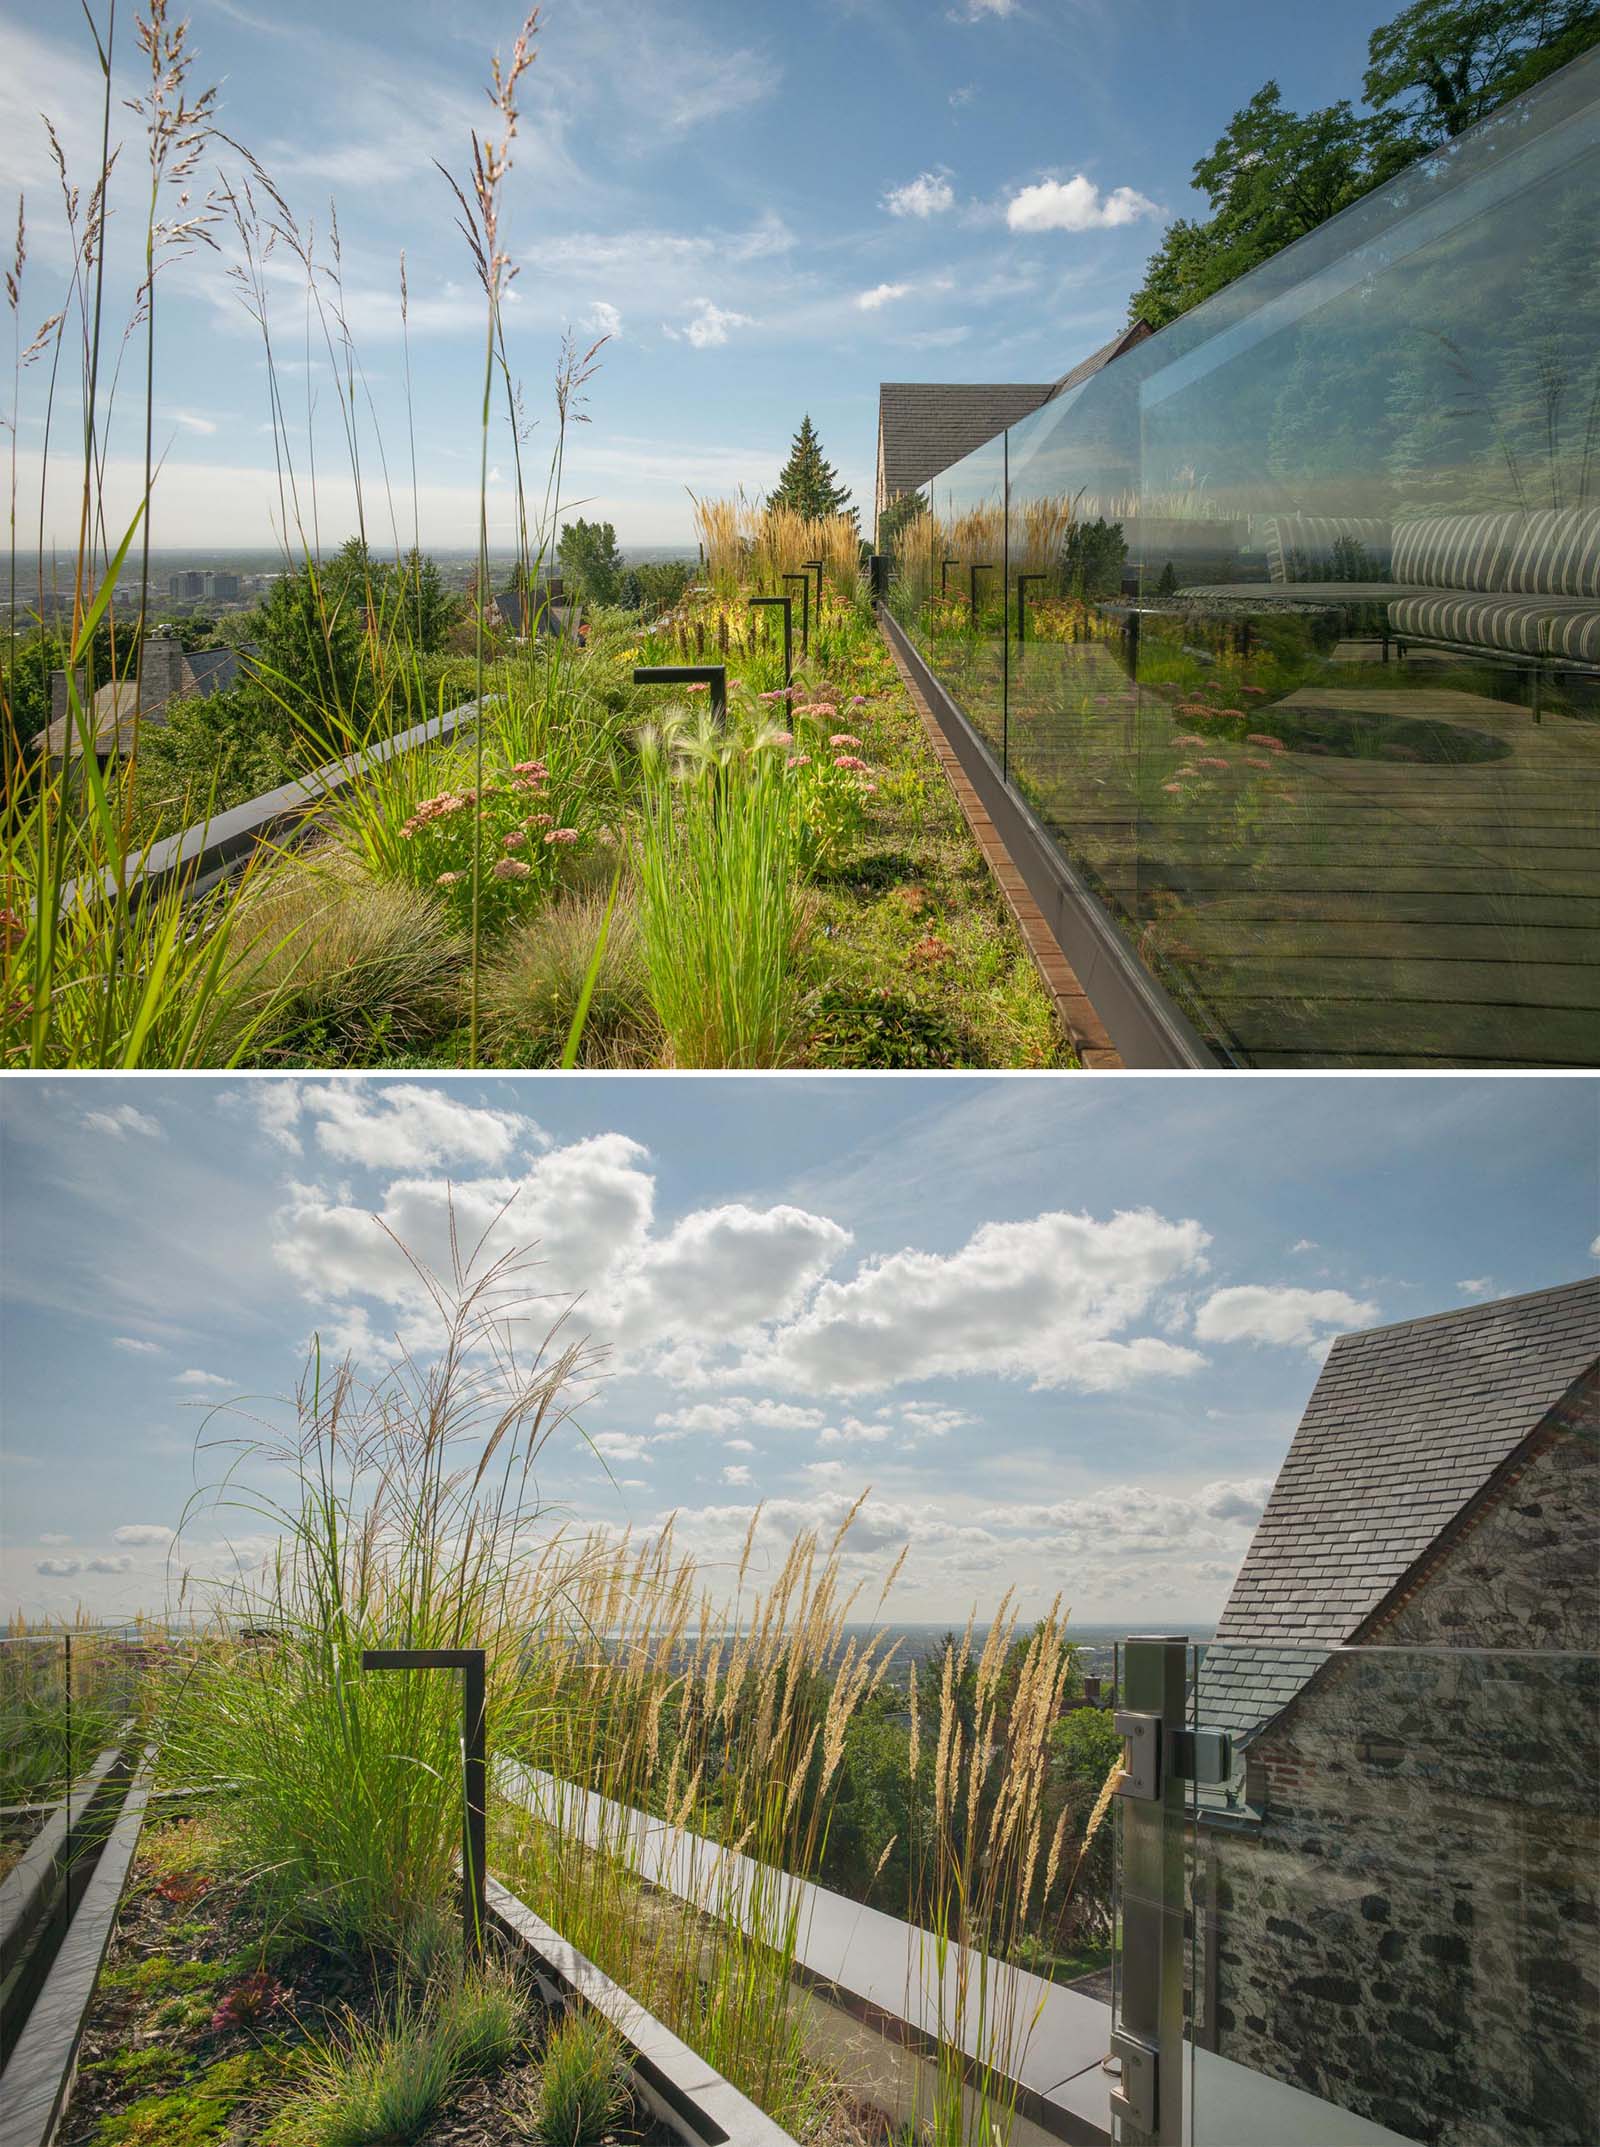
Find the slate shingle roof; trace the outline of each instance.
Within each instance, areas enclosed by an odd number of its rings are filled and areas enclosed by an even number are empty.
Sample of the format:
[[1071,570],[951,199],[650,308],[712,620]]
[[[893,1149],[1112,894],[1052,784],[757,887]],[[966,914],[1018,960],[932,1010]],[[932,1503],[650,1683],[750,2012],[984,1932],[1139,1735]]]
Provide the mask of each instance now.
[[1200,1719],[1246,1737],[1281,1709],[1319,1665],[1324,1651],[1350,1641],[1447,1527],[1600,1356],[1600,1277],[1586,1281],[1340,1338],[1331,1349],[1263,1514],[1200,1672]]
[[1122,330],[1059,379],[1044,383],[881,383],[880,388],[881,503],[920,486],[1055,397],[1075,387],[1152,332],[1142,320]]
[[1039,407],[1051,395],[1054,383],[1004,384],[886,382],[880,385],[880,427],[884,499],[914,490]]

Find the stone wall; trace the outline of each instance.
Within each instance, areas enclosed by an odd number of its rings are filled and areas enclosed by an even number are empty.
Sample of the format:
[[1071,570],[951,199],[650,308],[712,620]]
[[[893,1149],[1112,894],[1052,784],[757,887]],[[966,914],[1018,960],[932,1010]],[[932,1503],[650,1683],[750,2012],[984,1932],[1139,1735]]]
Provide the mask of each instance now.
[[1260,1820],[1200,1828],[1194,1900],[1203,1970],[1194,2008],[1200,2041],[1416,2140],[1455,2147],[1588,2147],[1600,2098],[1600,1434],[1591,1392],[1584,1394],[1354,1654],[1334,1661],[1250,1748],[1247,1791]]

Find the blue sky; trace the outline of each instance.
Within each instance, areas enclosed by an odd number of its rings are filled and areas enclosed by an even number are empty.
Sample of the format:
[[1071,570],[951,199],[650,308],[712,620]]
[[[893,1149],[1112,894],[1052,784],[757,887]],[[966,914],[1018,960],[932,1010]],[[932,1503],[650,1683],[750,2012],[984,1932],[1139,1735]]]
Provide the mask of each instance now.
[[[1298,108],[1359,94],[1367,36],[1396,0],[1284,7],[1281,0],[602,0],[549,0],[507,188],[507,241],[521,268],[507,314],[512,362],[538,425],[528,453],[543,472],[559,333],[612,334],[568,466],[564,496],[614,521],[625,543],[678,543],[690,534],[686,494],[769,487],[803,411],[870,514],[879,379],[1052,379],[1114,332],[1167,219],[1204,208],[1188,184],[1193,161],[1270,74]],[[385,452],[411,526],[397,260],[407,250],[423,536],[439,546],[473,542],[482,310],[434,156],[462,172],[491,51],[510,47],[517,10],[482,0],[190,0],[196,85],[220,84],[219,123],[260,155],[302,223],[326,232],[330,194],[337,202],[350,318]],[[162,285],[155,440],[168,452],[152,524],[158,546],[272,542],[266,378],[258,339],[227,273],[236,249],[221,227],[218,251],[172,266]],[[58,307],[66,253],[39,112],[50,113],[81,179],[98,135],[99,88],[75,0],[0,1],[0,196],[26,190],[30,225],[22,336]],[[142,146],[132,114],[117,112],[127,146],[113,184],[109,294],[123,308],[142,236]],[[311,353],[324,536],[354,526],[330,376]],[[287,399],[300,426],[306,382],[296,279],[280,252],[273,297]],[[137,499],[138,413],[129,364],[109,475],[114,516]],[[19,432],[24,499],[36,496],[45,377],[29,373]],[[494,538],[510,541],[508,440],[498,437]],[[74,525],[70,468],[64,461],[48,521],[65,541]],[[123,0],[118,88],[137,94],[131,10]],[[56,417],[71,438],[71,394]]]
[[173,1564],[209,1574],[262,1547],[203,1513],[174,1547],[208,1411],[246,1396],[251,1410],[292,1389],[311,1332],[380,1370],[397,1335],[424,1352],[437,1332],[377,1215],[423,1258],[441,1258],[451,1196],[466,1239],[511,1201],[490,1253],[538,1242],[538,1287],[611,1357],[591,1403],[544,1454],[539,1489],[552,1508],[583,1522],[648,1524],[677,1509],[684,1540],[726,1571],[761,1500],[765,1559],[802,1525],[831,1526],[868,1484],[853,1571],[874,1582],[909,1541],[900,1615],[952,1619],[1016,1583],[1029,1610],[1062,1590],[1083,1620],[1167,1624],[1215,1617],[1332,1335],[1582,1277],[1600,1249],[1595,1085],[1568,1079],[815,1080],[531,1077],[514,1080],[10,1080],[0,1093],[4,1183],[3,1604],[119,1613],[162,1604]]

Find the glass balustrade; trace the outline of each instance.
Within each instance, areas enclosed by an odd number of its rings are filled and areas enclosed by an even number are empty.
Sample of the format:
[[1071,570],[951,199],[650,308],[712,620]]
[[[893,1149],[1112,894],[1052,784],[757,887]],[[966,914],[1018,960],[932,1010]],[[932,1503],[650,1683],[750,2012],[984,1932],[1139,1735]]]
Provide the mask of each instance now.
[[1128,948],[1224,1063],[1256,1065],[1600,1064],[1600,55],[1587,56],[941,474],[896,538],[891,608],[1017,792],[1120,929]]

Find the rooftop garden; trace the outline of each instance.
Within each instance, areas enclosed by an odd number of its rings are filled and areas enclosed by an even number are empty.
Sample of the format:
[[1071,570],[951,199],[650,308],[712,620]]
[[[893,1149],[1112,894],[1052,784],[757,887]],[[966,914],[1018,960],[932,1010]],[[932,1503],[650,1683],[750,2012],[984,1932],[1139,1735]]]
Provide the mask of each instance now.
[[[347,310],[343,262],[249,152],[219,135],[184,32],[156,6],[143,44],[151,78],[135,107],[153,175],[139,263],[107,259],[130,226],[108,215],[117,157],[82,175],[63,166],[69,288],[34,298],[25,203],[9,275],[17,407],[42,425],[51,468],[81,463],[84,509],[78,553],[32,628],[14,606],[3,654],[4,884],[0,889],[0,1062],[8,1066],[1037,1067],[1072,1063],[1043,987],[877,635],[863,588],[861,539],[807,421],[788,470],[767,502],[697,500],[702,569],[623,571],[610,527],[570,518],[562,468],[605,344],[563,343],[553,385],[553,443],[542,473],[525,466],[526,413],[503,310],[516,273],[503,220],[522,80],[536,57],[531,17],[491,84],[490,130],[465,146],[466,178],[449,182],[484,316],[478,572],[465,598],[447,591],[395,489]],[[162,498],[153,448],[137,513],[114,528],[102,480],[114,411],[99,352],[120,333],[139,352],[147,407],[159,395],[160,295],[180,263],[207,273],[215,255],[258,339],[282,505],[282,568],[263,603],[210,636],[192,622],[161,626],[148,563]],[[292,399],[282,311],[298,302],[336,393],[358,526],[335,550]],[[205,852],[223,815],[294,780],[310,785],[300,814],[273,819],[217,886]],[[153,658],[206,662],[227,653],[231,684],[164,704]],[[636,686],[637,667],[687,663],[725,666],[726,715],[701,691]],[[512,564],[490,573],[490,453],[513,466]],[[774,611],[750,601],[778,595],[794,602],[792,672]],[[128,322],[112,319],[106,270],[136,287]],[[53,413],[71,386],[85,413],[81,443]],[[152,872],[162,844],[191,830],[179,869]],[[432,742],[388,748],[434,720]],[[318,773],[342,762],[350,772],[334,792]],[[26,526],[12,461],[13,528]]]
[[[591,2007],[564,1998],[499,1917],[480,1937],[462,1911],[463,1727],[458,1679],[419,1670],[378,1673],[369,1649],[483,1650],[490,1876],[794,2139],[846,2146],[891,2135],[861,2078],[815,2037],[795,1972],[802,1913],[789,1882],[808,1878],[919,1925],[942,1998],[909,2136],[938,2143],[1009,2137],[1030,2000],[997,1961],[1079,1976],[1109,1957],[1109,1776],[1120,1747],[1105,1714],[1085,1704],[1063,1612],[1023,1629],[1007,1605],[918,1668],[876,1630],[904,1555],[868,1602],[842,1578],[851,1516],[830,1542],[802,1532],[777,1570],[707,1571],[662,1534],[568,1533],[541,1502],[537,1476],[550,1442],[575,1438],[599,1363],[587,1346],[553,1333],[522,1354],[511,1336],[532,1330],[518,1261],[435,1278],[444,1325],[437,1354],[398,1361],[374,1381],[313,1355],[297,1395],[261,1413],[211,1416],[196,1456],[208,1484],[184,1520],[240,1543],[243,1574],[225,1585],[182,1579],[173,1614],[99,1656],[138,1669],[132,1701],[156,1787],[91,2009],[63,2138],[78,2147],[228,2141],[333,2147],[419,2140],[473,2147],[677,2138],[640,2089],[636,2049]],[[1,1654],[9,1780],[63,1778],[48,1634],[14,1632]],[[687,1844],[693,1883],[663,1884],[635,1831],[653,1820]]]

